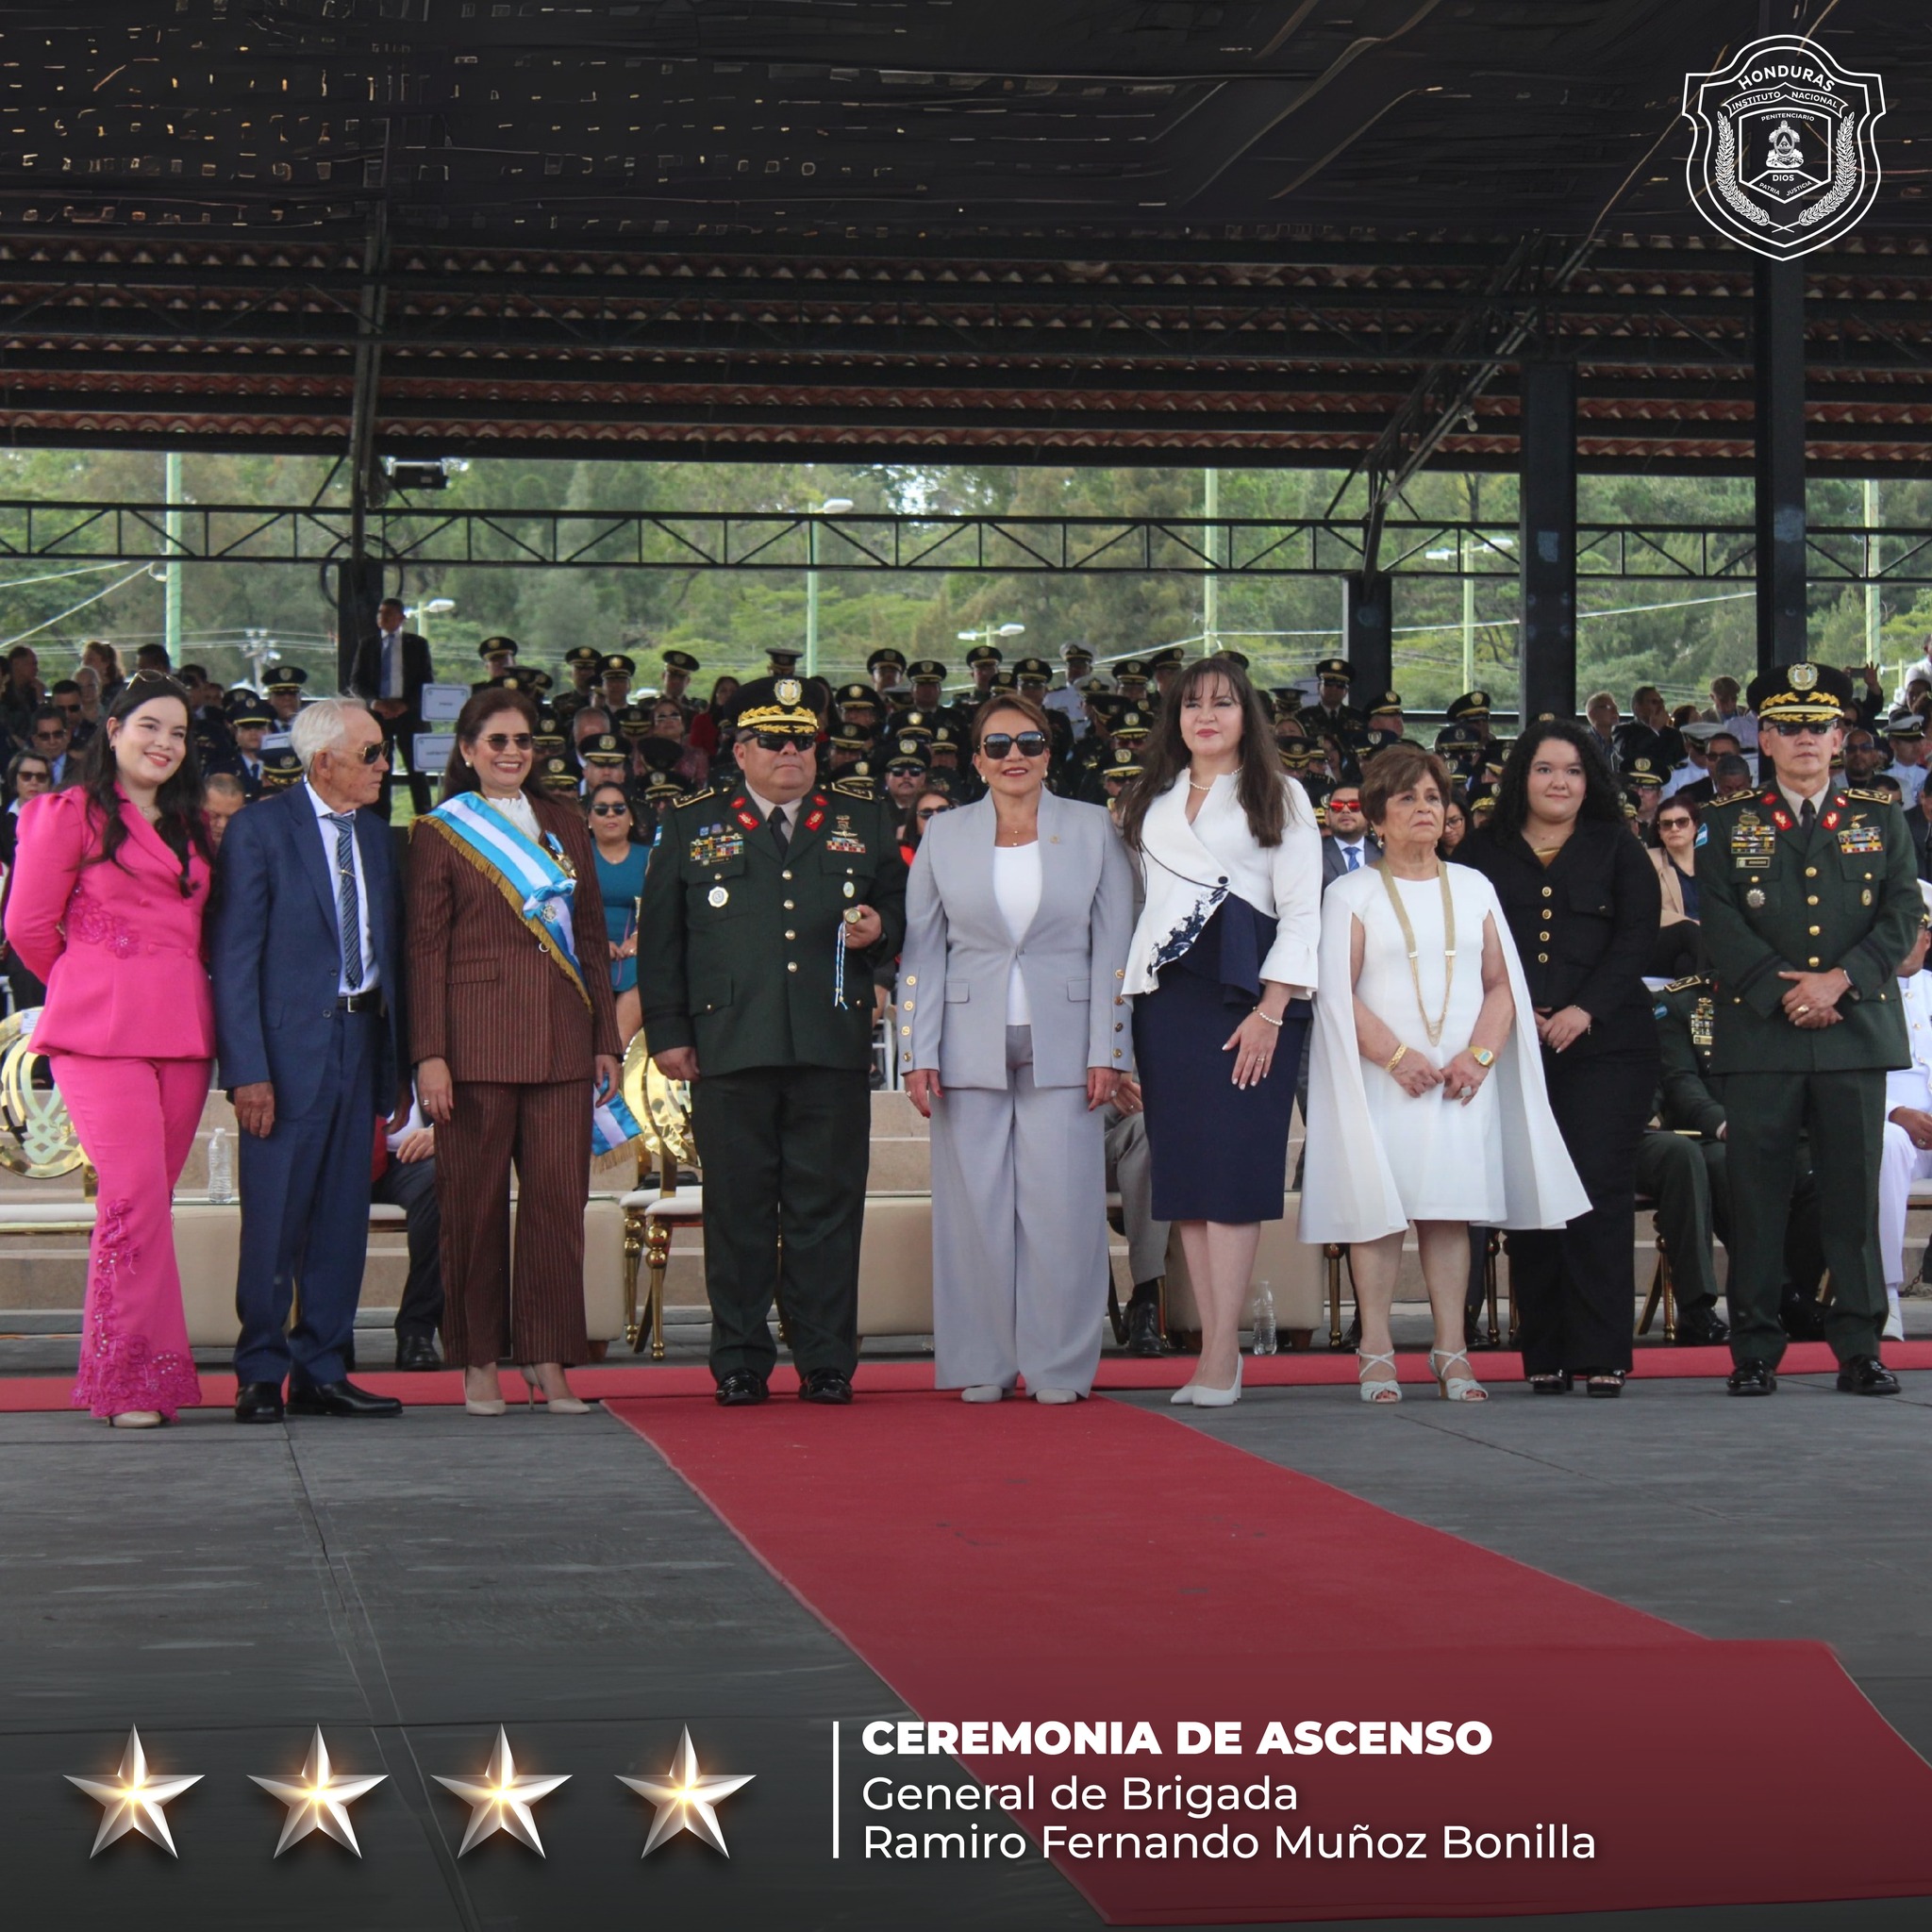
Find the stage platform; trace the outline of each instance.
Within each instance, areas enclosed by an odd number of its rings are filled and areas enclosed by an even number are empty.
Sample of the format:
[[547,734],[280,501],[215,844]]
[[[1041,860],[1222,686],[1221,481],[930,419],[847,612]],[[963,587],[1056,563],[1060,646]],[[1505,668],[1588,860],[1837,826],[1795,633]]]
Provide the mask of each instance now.
[[[718,1412],[669,1364],[660,1385],[579,1420],[520,1412],[483,1422],[448,1406],[417,1407],[399,1422],[238,1429],[217,1409],[152,1434],[116,1434],[76,1413],[0,1414],[0,1833],[20,1923],[430,1932],[626,1922],[890,1928],[993,1924],[1049,1932],[1108,1922],[1045,1860],[890,1867],[828,1855],[830,1724],[905,1713],[904,1700],[812,1607],[786,1559],[756,1555],[653,1446],[651,1415],[710,1445],[751,1424],[802,1443],[860,1419],[858,1411]],[[1394,1412],[1366,1410],[1346,1385],[1259,1389],[1231,1411],[1172,1410],[1162,1391],[1122,1391],[1077,1414],[1088,1427],[1116,1404],[1158,1444],[1222,1443],[1472,1545],[1707,1639],[1822,1640],[1905,1740],[1932,1757],[1932,1584],[1921,1500],[1932,1484],[1932,1373],[1886,1402],[1837,1398],[1825,1377],[1789,1376],[1772,1403],[1732,1403],[1709,1378],[1638,1379],[1618,1403],[1540,1400],[1508,1384],[1485,1407],[1453,1407],[1416,1388]],[[1880,1932],[1924,1924],[1924,1899],[1456,1920],[1457,1924],[1673,1927],[1673,1932]],[[97,1808],[60,1779],[111,1769],[129,1724],[139,1724],[156,1770],[205,1773],[205,1783],[171,1807],[179,1861],[137,1842],[88,1862]],[[314,1841],[270,1858],[282,1811],[245,1778],[293,1772],[319,1723],[341,1770],[390,1775],[354,1812],[364,1859]],[[525,1770],[575,1774],[538,1812],[547,1859],[499,1840],[458,1860],[465,1809],[431,1780],[478,1771],[502,1723]],[[649,1813],[615,1775],[661,1775],[687,1724],[707,1771],[757,1775],[723,1810],[730,1862],[688,1840],[640,1860]],[[1659,1778],[1645,1802],[1658,1838],[1732,1840],[1808,1828],[1816,1794],[1802,1757],[1790,1764],[1788,1810],[1741,1829],[1724,1792]],[[1104,1598],[1085,1607],[1080,1633],[1124,1699],[1195,1667]],[[794,1526],[813,1561],[861,1578],[882,1554],[834,1493]],[[876,1393],[873,1405],[932,1403],[903,1436],[941,1504],[961,1468],[946,1449],[963,1411],[940,1396]],[[1374,1648],[1358,1626],[1281,1629],[1282,1656],[1373,1679]],[[1083,1476],[1116,1516],[1158,1525],[1187,1501],[1100,1460]],[[1619,1724],[1624,1693],[1614,1681],[1548,1717],[1583,1738]],[[988,1445],[1019,1429],[1048,1440],[1058,1414],[1019,1405],[969,1416]],[[1404,1577],[1402,1615],[1426,1617],[1437,1580],[1425,1563]],[[1508,1659],[1503,1622],[1484,1667]],[[883,1362],[859,1380],[904,1381]]]

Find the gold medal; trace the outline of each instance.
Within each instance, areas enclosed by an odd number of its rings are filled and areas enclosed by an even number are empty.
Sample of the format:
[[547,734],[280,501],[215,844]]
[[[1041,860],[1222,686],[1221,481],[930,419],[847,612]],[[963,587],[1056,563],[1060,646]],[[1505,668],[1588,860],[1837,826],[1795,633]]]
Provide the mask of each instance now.
[[842,894],[847,898],[852,898],[856,896],[856,885],[851,879],[847,879],[842,885]]
[[722,908],[728,903],[729,894],[727,889],[721,885],[712,886],[708,895],[708,903],[713,908]]
[[1866,888],[1861,892],[1861,904],[1869,908],[1873,903],[1873,894],[1870,888]]
[[1745,893],[1745,902],[1748,908],[1754,910],[1762,909],[1766,902],[1765,893],[1760,888],[1754,886]]

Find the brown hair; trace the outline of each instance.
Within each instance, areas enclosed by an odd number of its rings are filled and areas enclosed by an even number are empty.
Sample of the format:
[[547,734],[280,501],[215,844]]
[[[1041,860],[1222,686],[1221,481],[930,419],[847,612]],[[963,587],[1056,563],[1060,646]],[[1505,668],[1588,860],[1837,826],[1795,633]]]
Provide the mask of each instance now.
[[[533,738],[538,728],[538,709],[533,700],[519,689],[491,685],[470,696],[455,723],[455,744],[441,782],[441,801],[479,789],[479,780],[462,755],[465,747],[474,748],[489,720],[507,711],[521,715]],[[537,761],[534,756],[523,790],[528,794],[541,796]]]
[[1028,720],[1031,727],[1046,735],[1051,742],[1052,733],[1051,722],[1044,708],[1035,700],[1018,693],[1002,691],[991,698],[979,708],[972,723],[972,750],[977,755],[987,720],[1002,711],[1017,712]]
[[1424,777],[1434,781],[1445,811],[1454,789],[1444,759],[1422,746],[1404,742],[1384,749],[1368,761],[1360,786],[1362,811],[1371,825],[1379,826],[1384,821],[1391,798],[1418,785]]
[[1141,825],[1152,802],[1165,793],[1189,768],[1191,760],[1181,733],[1181,715],[1187,700],[1204,687],[1217,681],[1225,685],[1242,710],[1242,724],[1236,789],[1252,835],[1264,849],[1279,846],[1289,818],[1293,783],[1281,770],[1271,708],[1262,701],[1244,670],[1228,656],[1215,655],[1195,659],[1183,669],[1155,712],[1154,731],[1144,750],[1142,774],[1121,794],[1119,826],[1129,849],[1140,849]]

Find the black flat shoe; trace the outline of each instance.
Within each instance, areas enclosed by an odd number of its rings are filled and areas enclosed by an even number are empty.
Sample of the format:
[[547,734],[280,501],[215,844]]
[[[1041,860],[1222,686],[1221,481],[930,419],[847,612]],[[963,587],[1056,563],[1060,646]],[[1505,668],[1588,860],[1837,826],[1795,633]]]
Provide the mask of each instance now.
[[344,1379],[330,1383],[291,1386],[287,1402],[287,1413],[297,1416],[349,1419],[399,1417],[405,1411],[398,1398],[375,1394]]
[[1586,1382],[1586,1395],[1594,1398],[1616,1398],[1621,1396],[1625,1379],[1624,1371],[1596,1372],[1588,1375]]
[[1900,1392],[1900,1384],[1896,1376],[1874,1357],[1858,1356],[1849,1358],[1840,1366],[1836,1385],[1839,1391],[1861,1395],[1888,1395]]
[[808,1372],[800,1388],[800,1399],[807,1402],[834,1406],[849,1405],[854,1398],[850,1378],[835,1369],[820,1368]]
[[1129,1357],[1163,1357],[1173,1353],[1173,1346],[1160,1332],[1158,1307],[1153,1300],[1130,1302],[1126,1314],[1127,1335],[1124,1350]]
[[282,1388],[279,1383],[253,1382],[239,1385],[234,1405],[235,1421],[240,1424],[280,1424],[285,1412]]
[[1734,1396],[1768,1396],[1776,1391],[1776,1376],[1770,1365],[1762,1361],[1748,1360],[1739,1364],[1726,1379],[1727,1392]]
[[1568,1370],[1557,1373],[1533,1374],[1526,1378],[1532,1393],[1541,1395],[1568,1394],[1574,1387],[1574,1374]]
[[719,1380],[714,1398],[719,1406],[729,1407],[756,1406],[768,1400],[768,1390],[764,1380],[750,1371],[730,1372]]
[[395,1368],[402,1371],[425,1372],[441,1370],[443,1364],[433,1337],[409,1335],[397,1338]]
[[1679,1316],[1674,1340],[1674,1345],[1682,1347],[1722,1345],[1728,1341],[1730,1332],[1728,1324],[1707,1306]]

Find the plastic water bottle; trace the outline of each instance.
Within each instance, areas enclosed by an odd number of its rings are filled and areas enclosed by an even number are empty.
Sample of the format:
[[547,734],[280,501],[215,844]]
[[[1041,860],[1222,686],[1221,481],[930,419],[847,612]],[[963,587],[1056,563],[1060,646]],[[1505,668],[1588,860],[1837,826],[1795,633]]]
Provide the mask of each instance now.
[[218,1126],[210,1134],[208,1144],[208,1198],[211,1205],[229,1205],[236,1200],[233,1144],[225,1127]]
[[1271,1285],[1264,1280],[1259,1286],[1253,1307],[1251,1353],[1257,1356],[1272,1355],[1277,1352],[1278,1342],[1276,1318]]

